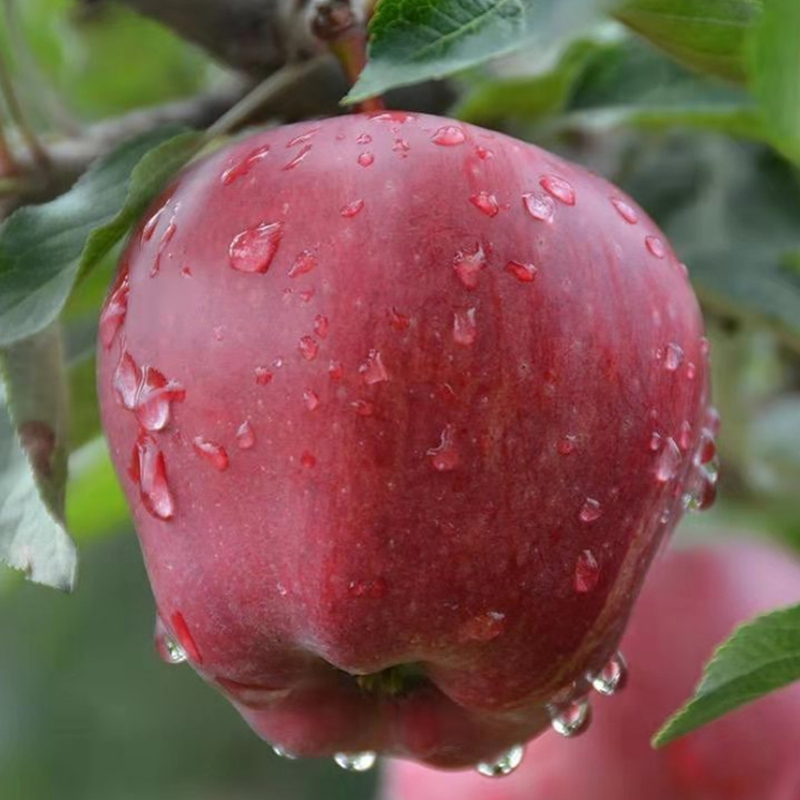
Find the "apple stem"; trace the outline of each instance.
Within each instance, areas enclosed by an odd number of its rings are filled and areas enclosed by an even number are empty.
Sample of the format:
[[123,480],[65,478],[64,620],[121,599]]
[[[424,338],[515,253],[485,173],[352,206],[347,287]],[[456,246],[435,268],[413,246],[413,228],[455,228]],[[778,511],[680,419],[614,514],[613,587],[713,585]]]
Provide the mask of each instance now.
[[[354,84],[367,63],[367,34],[366,25],[357,18],[349,0],[318,0],[314,4],[311,20],[311,30],[317,38],[327,43],[330,50],[337,58],[350,84]],[[361,102],[357,107],[362,111],[381,111],[385,109],[383,101],[380,97],[373,97]],[[375,3],[370,3],[366,13],[371,14]]]

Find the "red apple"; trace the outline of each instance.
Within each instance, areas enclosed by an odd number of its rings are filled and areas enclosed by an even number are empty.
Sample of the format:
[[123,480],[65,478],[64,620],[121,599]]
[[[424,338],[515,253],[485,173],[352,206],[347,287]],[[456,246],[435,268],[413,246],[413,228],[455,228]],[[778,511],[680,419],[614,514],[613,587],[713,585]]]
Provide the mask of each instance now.
[[644,588],[622,643],[632,670],[626,691],[613,701],[596,703],[593,728],[578,742],[564,742],[549,734],[529,745],[524,762],[516,774],[496,783],[469,773],[456,774],[440,772],[406,762],[394,762],[388,768],[383,796],[386,800],[438,800],[448,796],[464,800],[692,800],[796,800],[800,795],[800,768],[795,751],[800,734],[800,683],[761,699],[657,751],[650,749],[650,739],[671,713],[690,697],[706,661],[737,624],[776,606],[795,603],[800,595],[800,564],[791,556],[765,544],[735,542],[722,545],[672,552],[655,566]]
[[656,226],[630,199],[604,180],[532,145],[451,120],[391,112],[344,117],[265,131],[233,144],[188,169],[156,204],[129,243],[101,321],[98,381],[103,418],[115,464],[132,508],[160,615],[159,630],[178,644],[196,671],[225,692],[258,734],[297,756],[368,752],[360,761],[340,756],[342,764],[363,768],[376,750],[455,767],[491,758],[546,729],[551,715],[579,716],[589,680],[612,656],[652,555],[679,517],[685,502],[706,503],[711,480],[702,462],[712,458],[706,349],[698,307],[684,271]]

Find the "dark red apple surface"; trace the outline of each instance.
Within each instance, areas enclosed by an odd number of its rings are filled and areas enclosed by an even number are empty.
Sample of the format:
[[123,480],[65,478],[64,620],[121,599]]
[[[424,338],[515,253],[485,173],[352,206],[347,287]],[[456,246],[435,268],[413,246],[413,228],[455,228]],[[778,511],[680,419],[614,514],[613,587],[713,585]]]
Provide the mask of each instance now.
[[656,752],[649,746],[652,735],[690,696],[714,650],[738,624],[775,607],[796,603],[800,597],[800,564],[790,555],[765,544],[735,542],[670,553],[653,567],[622,642],[632,671],[625,692],[608,702],[597,701],[592,729],[577,742],[564,742],[549,733],[529,745],[524,763],[514,775],[495,783],[476,775],[444,773],[407,762],[392,762],[386,771],[383,800],[624,800],[798,800],[800,796],[800,763],[797,758],[797,743],[800,738],[800,684],[796,684],[734,712]]
[[590,681],[613,656],[650,559],[687,504],[701,507],[712,499],[714,414],[708,408],[707,345],[697,304],[683,268],[652,221],[613,185],[552,154],[499,134],[440,118],[391,112],[343,117],[259,132],[188,168],[157,203],[130,240],[101,320],[98,381],[103,418],[112,454],[134,515],[158,609],[161,650],[176,661],[185,655],[194,669],[228,696],[255,730],[283,752],[299,755],[339,754],[340,764],[363,769],[382,751],[455,768],[495,758],[559,720],[566,733],[580,727]]

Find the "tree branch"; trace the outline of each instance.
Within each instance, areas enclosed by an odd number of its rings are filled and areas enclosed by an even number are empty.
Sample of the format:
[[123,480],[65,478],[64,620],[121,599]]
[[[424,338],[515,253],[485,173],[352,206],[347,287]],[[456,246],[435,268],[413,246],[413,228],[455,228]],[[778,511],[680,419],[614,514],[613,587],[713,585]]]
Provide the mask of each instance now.
[[244,81],[231,81],[228,85],[215,91],[193,97],[189,99],[135,111],[87,126],[78,137],[57,139],[48,145],[49,169],[44,173],[28,154],[19,153],[18,161],[25,179],[15,190],[15,203],[20,204],[44,202],[66,191],[94,160],[110,151],[128,138],[163,125],[180,124],[195,128],[205,128],[231,107],[245,92],[248,87]]
[[199,45],[222,62],[255,77],[264,77],[291,60],[307,57],[320,51],[322,46],[313,39],[305,22],[305,0],[117,0],[124,5],[169,27],[182,37]]

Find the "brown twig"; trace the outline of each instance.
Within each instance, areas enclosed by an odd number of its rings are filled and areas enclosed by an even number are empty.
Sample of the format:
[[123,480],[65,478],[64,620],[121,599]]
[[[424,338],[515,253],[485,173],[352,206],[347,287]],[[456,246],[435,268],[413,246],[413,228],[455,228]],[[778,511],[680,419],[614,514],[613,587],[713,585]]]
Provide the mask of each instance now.
[[129,138],[164,125],[175,124],[201,129],[210,125],[229,109],[245,92],[248,84],[241,81],[232,81],[214,91],[184,100],[139,110],[87,126],[79,136],[55,140],[49,146],[50,168],[47,174],[35,171],[36,164],[28,153],[20,153],[17,160],[22,174],[27,178],[19,187],[19,203],[44,202],[66,191],[94,160],[110,151]]
[[38,168],[42,170],[49,169],[50,161],[49,156],[41,144],[35,132],[29,123],[26,114],[17,97],[12,78],[2,51],[0,51],[0,91],[11,119],[30,152]]
[[306,61],[288,64],[275,72],[263,81],[228,110],[207,129],[206,137],[210,139],[230,131],[250,119],[253,115],[302,81],[319,68],[326,60],[326,55],[321,55]]
[[47,124],[67,135],[76,136],[80,131],[80,125],[70,112],[40,68],[36,58],[29,46],[27,38],[19,17],[17,0],[3,0],[5,19],[8,30],[11,53],[21,75],[22,86],[28,90],[27,94],[31,96],[31,102],[36,102]]
[[5,135],[5,123],[1,110],[0,113],[0,179],[8,179],[18,174],[18,167],[12,151]]

